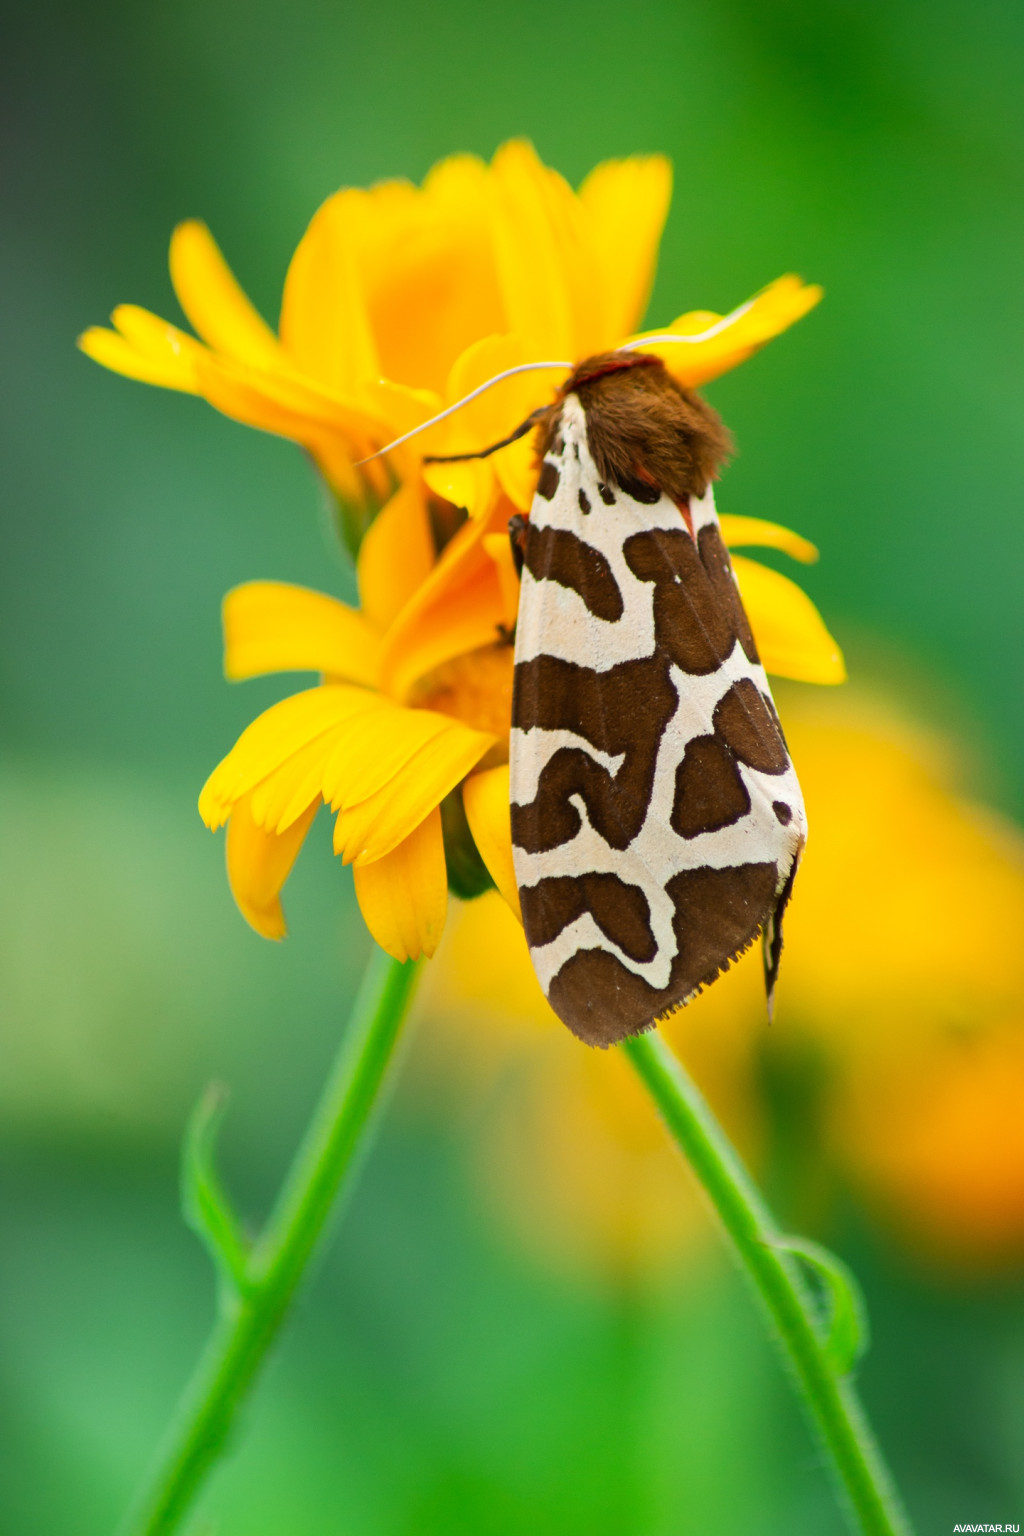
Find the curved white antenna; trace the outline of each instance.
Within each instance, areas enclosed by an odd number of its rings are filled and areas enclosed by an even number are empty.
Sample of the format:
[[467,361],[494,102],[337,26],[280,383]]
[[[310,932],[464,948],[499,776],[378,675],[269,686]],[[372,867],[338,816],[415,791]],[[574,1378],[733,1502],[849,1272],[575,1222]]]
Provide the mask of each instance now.
[[430,419],[420,424],[374,453],[355,463],[354,467],[358,467],[380,457],[453,414],[498,383],[509,377],[529,371],[547,370],[571,371],[574,363],[562,361],[547,361],[543,362],[532,362],[514,366],[489,379],[461,399]]
[[693,334],[669,333],[653,336],[649,335],[627,343],[618,350],[641,350],[653,344],[680,343],[696,344],[712,338],[729,328],[751,309],[755,301],[752,298],[701,332]]
[[[360,467],[384,455],[447,418],[503,380],[525,372],[543,370],[571,371],[576,365],[570,361],[545,361],[520,364],[499,373],[441,412],[420,424],[367,457],[355,462],[354,467]],[[696,344],[713,338],[733,325],[754,306],[755,300],[751,299],[702,331],[694,334],[668,333],[638,338],[615,350],[624,351],[641,350],[653,344]]]

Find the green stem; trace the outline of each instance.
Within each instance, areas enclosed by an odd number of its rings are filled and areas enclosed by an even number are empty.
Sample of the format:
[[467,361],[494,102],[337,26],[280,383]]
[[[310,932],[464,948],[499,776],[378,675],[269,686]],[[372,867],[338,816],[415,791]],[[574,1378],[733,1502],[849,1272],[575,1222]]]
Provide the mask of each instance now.
[[123,1529],[126,1536],[166,1536],[180,1525],[204,1479],[224,1450],[240,1406],[281,1325],[291,1301],[366,1131],[411,995],[418,967],[413,963],[400,964],[376,950],[368,968],[328,1082],[265,1229],[249,1254],[235,1285],[222,1285],[220,1316],[193,1379],[182,1400],[148,1488]]
[[783,1238],[770,1212],[694,1083],[656,1032],[624,1042],[623,1049],[655,1101],[673,1137],[690,1164],[731,1239],[742,1266],[764,1304],[799,1395],[826,1452],[852,1529],[863,1536],[910,1536],[910,1525],[849,1376],[838,1376],[828,1361],[815,1306],[795,1261],[779,1244]]

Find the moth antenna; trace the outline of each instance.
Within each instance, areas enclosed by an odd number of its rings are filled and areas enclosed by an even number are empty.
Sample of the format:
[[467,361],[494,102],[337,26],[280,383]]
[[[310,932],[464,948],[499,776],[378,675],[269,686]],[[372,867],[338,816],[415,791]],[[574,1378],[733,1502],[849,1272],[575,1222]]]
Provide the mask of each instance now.
[[[530,371],[545,370],[571,371],[574,363],[562,361],[545,361],[520,364],[505,370],[486,381],[455,403],[428,420],[420,424],[374,453],[356,462],[354,467],[360,467],[386,454],[422,432],[446,419],[504,379]],[[524,424],[521,431],[517,431],[516,437],[530,428]],[[478,457],[474,454],[465,457]],[[508,440],[515,441],[515,436]]]
[[709,327],[697,333],[690,334],[672,333],[643,337],[627,343],[619,349],[623,351],[640,350],[654,344],[672,343],[693,344],[711,339],[733,325],[752,308],[754,301],[750,299]]
[[520,439],[543,419],[547,408],[540,408],[529,416],[508,436],[482,450],[449,455],[424,455],[424,463],[441,463],[462,462],[487,457]]

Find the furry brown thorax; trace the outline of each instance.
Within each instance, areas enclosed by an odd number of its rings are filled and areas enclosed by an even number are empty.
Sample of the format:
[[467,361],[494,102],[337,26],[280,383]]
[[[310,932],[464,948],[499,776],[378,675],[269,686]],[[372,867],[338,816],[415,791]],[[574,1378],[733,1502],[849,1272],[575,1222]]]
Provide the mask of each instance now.
[[[648,354],[621,351],[595,355],[578,364],[539,423],[536,440],[537,459],[542,459],[557,437],[563,400],[575,392],[585,411],[590,449],[600,478],[636,496],[636,488],[657,488],[678,504],[703,495],[731,451],[731,438],[716,412],[694,392],[675,381],[660,359]],[[643,493],[636,499],[649,500]]]

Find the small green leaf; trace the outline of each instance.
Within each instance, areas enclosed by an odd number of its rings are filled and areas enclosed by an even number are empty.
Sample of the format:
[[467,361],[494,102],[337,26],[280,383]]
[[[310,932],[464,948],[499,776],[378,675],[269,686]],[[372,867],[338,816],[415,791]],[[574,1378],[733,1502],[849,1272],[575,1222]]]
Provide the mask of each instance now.
[[820,1244],[804,1238],[784,1236],[775,1239],[772,1245],[794,1254],[810,1266],[824,1283],[830,1300],[830,1309],[825,1347],[826,1358],[836,1375],[846,1375],[862,1356],[870,1343],[870,1331],[866,1307],[858,1281],[846,1264]]
[[185,1220],[203,1241],[216,1265],[223,1285],[236,1295],[246,1289],[249,1246],[221,1182],[215,1163],[216,1134],[227,1103],[227,1091],[222,1084],[208,1085],[190,1118],[184,1141],[182,1171],[182,1204]]

